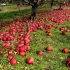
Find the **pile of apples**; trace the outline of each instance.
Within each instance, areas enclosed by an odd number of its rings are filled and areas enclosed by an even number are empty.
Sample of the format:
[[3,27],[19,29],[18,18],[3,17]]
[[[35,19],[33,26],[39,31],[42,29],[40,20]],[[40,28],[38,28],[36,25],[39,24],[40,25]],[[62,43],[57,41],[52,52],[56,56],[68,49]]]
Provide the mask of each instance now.
[[64,9],[66,10],[56,10],[50,13],[50,15],[49,19],[53,22],[57,23],[58,24],[63,24],[63,21],[68,20],[69,17],[70,19],[70,10]]
[[[10,21],[8,26],[3,28],[4,29],[0,31],[0,41],[3,43],[1,44],[2,46],[0,49],[3,48],[3,49],[7,49],[7,53],[8,53],[7,57],[10,62],[11,65],[16,65],[18,61],[13,55],[13,53],[15,53],[23,57],[27,56],[26,55],[26,52],[30,51],[31,47],[30,46],[30,42],[33,38],[34,37],[29,34],[32,32],[36,32],[38,30],[45,30],[45,31],[48,36],[52,36],[51,30],[52,28],[56,28],[56,27],[53,23],[49,24],[46,23],[51,21],[54,22],[55,22],[59,24],[62,24],[64,20],[68,20],[66,19],[70,18],[70,11],[69,10],[65,10],[61,11],[63,10],[58,11],[60,10],[49,13],[50,17],[46,19],[47,18],[43,18],[37,19],[35,21],[24,19],[26,20],[18,20],[14,22],[12,22]],[[26,60],[26,63],[31,64],[35,63],[34,62],[34,58],[30,57],[29,56]],[[66,35],[66,32],[70,32],[70,30],[69,30],[65,28],[61,27],[62,28],[59,28],[63,35]],[[52,51],[52,47],[51,46],[47,46],[45,49],[45,50],[50,51]],[[37,54],[42,56],[44,53],[43,51],[38,51],[38,53]],[[64,51],[64,52],[68,53],[65,51]]]

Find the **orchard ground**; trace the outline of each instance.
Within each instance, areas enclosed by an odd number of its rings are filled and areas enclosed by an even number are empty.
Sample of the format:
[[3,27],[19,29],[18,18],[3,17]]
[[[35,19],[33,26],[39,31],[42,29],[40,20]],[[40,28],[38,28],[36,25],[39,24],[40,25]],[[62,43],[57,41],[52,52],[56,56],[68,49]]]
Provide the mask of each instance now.
[[[65,62],[69,59],[70,55],[70,10],[66,9],[64,10],[55,10],[52,12],[47,11],[43,12],[38,12],[35,20],[33,21],[26,19],[28,18],[22,19],[21,19],[14,21],[9,21],[7,25],[5,26],[2,24],[6,24],[6,23],[2,21],[1,24],[2,22],[0,30],[0,69],[3,70],[69,70],[70,68],[68,67],[67,66],[67,62]],[[26,62],[27,58],[32,58],[32,60],[28,62]],[[53,49],[51,51],[48,47],[48,50],[46,50],[47,46],[49,46]],[[66,48],[68,49],[64,52],[63,49]],[[16,62],[12,60],[13,58],[17,61]],[[41,51],[43,52],[38,54],[39,51]],[[11,55],[12,55],[12,57],[8,56]]]

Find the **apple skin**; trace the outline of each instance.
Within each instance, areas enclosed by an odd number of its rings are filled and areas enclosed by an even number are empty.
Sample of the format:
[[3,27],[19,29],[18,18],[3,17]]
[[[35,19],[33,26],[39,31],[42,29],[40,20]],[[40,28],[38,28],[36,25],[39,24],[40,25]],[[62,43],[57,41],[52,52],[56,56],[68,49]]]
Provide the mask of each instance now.
[[14,51],[15,50],[11,49],[9,50],[8,51],[9,55],[10,54],[14,53]]
[[16,65],[17,64],[17,60],[14,58],[13,57],[10,61],[11,66],[12,65]]
[[34,63],[34,58],[30,57],[26,59],[26,63],[29,64],[29,65]]
[[47,46],[46,49],[46,51],[52,51],[52,47],[51,46]]
[[18,53],[20,54],[19,55],[23,57],[26,56],[26,52],[22,51]]
[[62,27],[58,30],[63,31],[66,29],[63,27]]
[[50,30],[48,29],[46,29],[46,33],[50,33]]
[[23,47],[19,47],[19,52],[23,52],[26,51],[24,45]]
[[62,31],[62,35],[66,35],[66,31]]
[[38,53],[37,54],[41,56],[42,56],[44,52],[42,51],[38,51]]
[[51,33],[47,33],[48,36],[52,36],[52,34]]
[[70,67],[70,58],[69,58],[66,63],[66,65],[69,69]]
[[68,48],[63,48],[62,52],[64,53],[68,53],[69,52]]
[[13,55],[9,54],[8,54],[7,58],[10,60],[14,57]]

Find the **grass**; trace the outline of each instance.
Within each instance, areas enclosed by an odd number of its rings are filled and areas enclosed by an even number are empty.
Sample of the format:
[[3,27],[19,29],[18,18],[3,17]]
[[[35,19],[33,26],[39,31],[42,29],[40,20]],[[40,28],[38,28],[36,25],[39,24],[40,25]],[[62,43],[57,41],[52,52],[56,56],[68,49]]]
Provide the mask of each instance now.
[[[27,12],[31,10],[29,9],[24,9],[26,10],[15,11],[3,13],[0,14],[0,19],[5,21],[9,21],[9,20],[13,19],[13,20],[21,18],[22,15],[22,17],[26,16],[24,17],[28,16],[25,14],[29,14]],[[24,13],[24,14],[23,15],[23,13]]]
[[[5,6],[2,8],[4,11],[0,13],[0,20],[9,21],[9,20],[23,19],[23,18],[28,18],[30,15],[31,14],[31,7],[28,6],[28,7],[23,6],[22,9],[19,10],[19,9],[18,10],[16,9],[16,5],[11,6],[13,5]],[[40,11],[46,11],[46,10],[49,10],[50,9],[48,4],[42,5],[42,6],[40,6],[37,8],[37,12],[40,12]],[[5,10],[10,10],[10,11],[5,11]],[[14,8],[15,8],[15,11]],[[11,10],[10,9],[11,9]]]

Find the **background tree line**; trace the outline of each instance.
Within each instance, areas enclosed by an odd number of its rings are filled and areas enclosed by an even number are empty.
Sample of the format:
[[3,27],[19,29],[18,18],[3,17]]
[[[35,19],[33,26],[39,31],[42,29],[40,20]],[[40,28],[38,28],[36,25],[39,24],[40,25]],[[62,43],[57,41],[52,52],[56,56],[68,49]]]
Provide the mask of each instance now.
[[[32,8],[31,16],[29,18],[33,20],[34,20],[34,19],[36,15],[36,10],[38,6],[43,4],[47,2],[49,3],[50,3],[50,8],[52,9],[53,4],[54,6],[54,2],[56,2],[60,4],[60,9],[62,9],[61,6],[62,2],[70,3],[70,0],[0,0],[0,3],[10,3],[20,5],[20,4],[25,5],[30,5]],[[49,1],[50,2],[48,2],[48,1]]]

